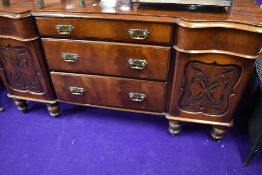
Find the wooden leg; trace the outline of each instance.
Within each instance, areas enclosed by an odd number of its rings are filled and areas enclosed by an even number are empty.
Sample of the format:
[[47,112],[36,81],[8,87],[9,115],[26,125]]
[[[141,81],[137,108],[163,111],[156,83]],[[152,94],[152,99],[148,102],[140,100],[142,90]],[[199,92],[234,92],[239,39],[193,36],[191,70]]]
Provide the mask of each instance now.
[[14,99],[15,105],[17,106],[18,110],[25,112],[27,111],[28,104],[27,104],[25,100],[18,99]]
[[222,126],[213,126],[213,128],[211,132],[212,137],[217,140],[222,139],[224,136],[226,132],[227,128],[228,127]]
[[176,135],[180,133],[181,131],[181,123],[177,121],[173,120],[169,120],[169,131],[172,135]]
[[50,115],[54,117],[56,117],[60,114],[59,110],[59,106],[58,103],[54,103],[56,104],[48,104],[47,107],[48,110]]
[[0,106],[0,112],[3,112],[4,111],[4,107]]

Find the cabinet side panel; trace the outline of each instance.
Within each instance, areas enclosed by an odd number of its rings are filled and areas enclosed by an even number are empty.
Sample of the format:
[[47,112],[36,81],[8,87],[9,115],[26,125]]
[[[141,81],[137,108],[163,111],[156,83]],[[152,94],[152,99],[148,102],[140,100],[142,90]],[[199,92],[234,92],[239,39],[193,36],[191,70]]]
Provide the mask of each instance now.
[[232,116],[245,88],[254,65],[254,61],[237,57],[218,54],[194,54],[178,53],[177,58],[175,74],[176,74],[176,79],[174,79],[172,97],[171,107],[170,111],[172,116],[200,120],[223,122],[230,122]]
[[22,42],[10,39],[0,39],[0,48],[1,76],[8,90],[9,94],[16,96],[20,96],[26,98],[32,98],[36,100],[48,100],[46,101],[54,100],[54,96],[49,78],[48,72],[43,59],[38,41]]

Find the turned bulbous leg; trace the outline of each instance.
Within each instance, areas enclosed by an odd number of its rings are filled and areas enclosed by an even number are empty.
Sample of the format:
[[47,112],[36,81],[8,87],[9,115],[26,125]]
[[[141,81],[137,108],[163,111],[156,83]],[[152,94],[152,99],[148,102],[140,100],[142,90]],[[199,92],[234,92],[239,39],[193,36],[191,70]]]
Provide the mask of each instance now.
[[47,107],[48,110],[50,115],[54,117],[56,117],[60,114],[59,110],[59,106],[56,102],[55,104],[48,104]]
[[222,139],[224,136],[226,132],[227,128],[228,127],[222,126],[213,126],[213,128],[211,132],[212,137],[217,140]]
[[18,99],[14,99],[15,105],[17,106],[18,110],[25,112],[27,111],[28,104],[27,104],[25,100]]
[[176,135],[180,133],[181,131],[181,123],[177,121],[173,120],[169,120],[169,131],[172,135]]

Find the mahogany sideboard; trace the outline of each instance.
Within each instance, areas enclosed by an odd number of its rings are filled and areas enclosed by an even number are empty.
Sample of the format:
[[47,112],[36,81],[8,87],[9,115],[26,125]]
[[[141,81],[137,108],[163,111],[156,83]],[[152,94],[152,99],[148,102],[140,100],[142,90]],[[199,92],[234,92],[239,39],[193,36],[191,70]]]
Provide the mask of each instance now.
[[255,60],[260,57],[262,44],[262,12],[253,0],[234,0],[230,13],[226,13],[214,11],[192,11],[177,9],[162,9],[156,6],[141,6],[137,9],[131,9],[130,0],[86,0],[86,7],[80,7],[76,0],[45,0],[45,8],[40,9],[36,7],[34,1],[28,0],[23,1],[15,0],[8,6],[0,6],[0,71],[1,77],[8,91],[8,97],[13,98],[19,110],[26,110],[28,100],[46,103],[50,114],[56,117],[59,113],[57,102],[61,102],[82,105],[162,115],[169,119],[169,131],[173,134],[178,134],[181,129],[181,122],[192,122],[212,125],[213,129],[211,133],[214,138],[219,139],[225,134],[226,128],[232,126],[232,118],[254,66]]

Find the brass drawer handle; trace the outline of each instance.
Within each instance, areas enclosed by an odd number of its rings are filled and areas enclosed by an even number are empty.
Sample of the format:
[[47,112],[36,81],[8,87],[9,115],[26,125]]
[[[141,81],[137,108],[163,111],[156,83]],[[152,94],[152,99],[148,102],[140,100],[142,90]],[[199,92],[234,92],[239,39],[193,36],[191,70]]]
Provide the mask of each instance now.
[[133,59],[129,59],[128,63],[132,69],[143,70],[147,64],[148,64],[146,60]]
[[131,38],[137,40],[143,40],[147,37],[148,37],[150,32],[146,29],[129,29],[128,33]]
[[65,62],[69,62],[72,63],[76,62],[79,58],[80,57],[76,54],[68,53],[62,53],[62,55],[61,55]]
[[58,33],[58,34],[65,35],[71,34],[73,32],[74,28],[72,25],[56,25],[56,29]]
[[146,97],[146,95],[145,94],[135,93],[129,93],[129,96],[132,101],[138,102],[142,102]]
[[78,96],[84,95],[83,94],[87,91],[83,88],[77,87],[69,87],[69,89],[71,93],[72,94]]

